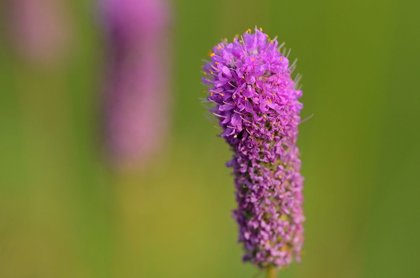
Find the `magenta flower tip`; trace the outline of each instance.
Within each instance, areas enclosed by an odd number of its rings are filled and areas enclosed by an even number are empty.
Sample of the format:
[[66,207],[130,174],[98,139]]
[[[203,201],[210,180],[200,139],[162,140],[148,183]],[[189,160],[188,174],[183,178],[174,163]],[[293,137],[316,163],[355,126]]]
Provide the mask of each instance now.
[[239,227],[239,240],[244,246],[244,261],[248,261],[262,268],[274,266],[282,267],[290,264],[293,259],[299,262],[303,241],[303,224],[305,220],[302,209],[303,197],[303,178],[300,173],[299,151],[296,145],[302,105],[298,100],[302,94],[291,77],[295,64],[289,65],[289,59],[280,51],[277,39],[271,39],[257,27],[254,34],[249,28],[241,37],[235,37],[231,43],[224,41],[215,46],[209,55],[211,60],[204,65],[204,76],[202,80],[208,87],[208,101],[216,105],[209,110],[218,118],[223,131],[221,135],[231,147],[234,155],[227,165],[233,168],[235,179],[237,207],[233,212]]

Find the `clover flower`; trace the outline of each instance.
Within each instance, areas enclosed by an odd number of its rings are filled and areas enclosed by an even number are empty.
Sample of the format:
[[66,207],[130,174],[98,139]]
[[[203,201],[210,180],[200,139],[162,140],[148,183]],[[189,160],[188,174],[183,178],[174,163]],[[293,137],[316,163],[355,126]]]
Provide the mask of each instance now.
[[126,166],[136,164],[142,164],[146,161],[161,148],[167,124],[168,84],[168,70],[167,43],[166,39],[169,17],[166,1],[160,0],[101,0],[102,21],[106,42],[107,77],[105,79],[105,113],[106,147],[113,163]]
[[9,11],[4,16],[8,22],[10,35],[15,47],[21,56],[30,61],[39,64],[49,64],[61,61],[66,55],[72,42],[72,27],[70,17],[68,13],[68,3],[64,0],[5,0],[5,8]]
[[209,54],[211,60],[203,66],[204,76],[202,80],[208,87],[208,101],[214,104],[210,110],[218,119],[223,131],[221,135],[231,147],[234,155],[227,165],[233,168],[235,179],[237,207],[233,212],[239,227],[239,242],[243,243],[244,251],[243,261],[248,261],[261,268],[279,268],[289,265],[293,259],[299,262],[303,241],[303,224],[305,220],[302,209],[303,197],[303,178],[300,173],[301,162],[299,158],[299,151],[296,145],[302,105],[298,100],[302,94],[301,90],[296,89],[296,83],[290,78],[296,63],[289,65],[289,59],[281,51],[276,39],[271,39],[260,30],[256,29],[254,34],[248,29],[241,38],[236,36],[231,43],[224,41],[215,46]]

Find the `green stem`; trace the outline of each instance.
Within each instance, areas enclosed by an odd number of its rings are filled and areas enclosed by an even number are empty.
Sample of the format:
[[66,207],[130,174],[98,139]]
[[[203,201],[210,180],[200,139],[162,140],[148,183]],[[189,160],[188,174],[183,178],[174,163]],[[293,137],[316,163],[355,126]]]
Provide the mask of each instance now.
[[272,266],[268,266],[270,267],[267,267],[266,272],[267,270],[266,278],[277,278],[277,268]]

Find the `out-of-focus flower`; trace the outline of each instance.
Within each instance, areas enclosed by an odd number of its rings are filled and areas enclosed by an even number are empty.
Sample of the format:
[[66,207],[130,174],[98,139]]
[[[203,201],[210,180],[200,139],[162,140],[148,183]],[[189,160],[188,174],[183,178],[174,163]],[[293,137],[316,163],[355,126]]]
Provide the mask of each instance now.
[[304,218],[302,209],[303,197],[303,178],[300,173],[299,153],[296,143],[302,105],[298,100],[302,93],[290,77],[295,65],[290,66],[287,58],[280,50],[276,39],[271,40],[261,30],[255,29],[255,34],[248,30],[241,38],[235,37],[232,43],[225,41],[215,46],[209,55],[212,60],[205,64],[203,82],[209,86],[207,100],[216,105],[210,110],[219,120],[223,131],[222,135],[233,150],[233,158],[227,165],[233,168],[235,178],[237,206],[234,215],[239,225],[239,241],[243,243],[245,252],[243,259],[263,268],[280,268],[290,264],[293,258],[299,262],[303,240],[303,226]]
[[103,16],[102,21],[107,45],[105,57],[107,65],[107,75],[105,81],[105,112],[106,146],[114,163],[123,165],[143,163],[162,146],[168,119],[168,58],[167,54],[168,48],[167,34],[168,26],[168,8],[165,1],[159,0],[102,0],[100,3]]
[[6,0],[6,9],[8,12],[5,16],[9,26],[8,30],[16,48],[22,57],[38,64],[49,64],[59,60],[63,59],[69,49],[72,36],[71,26],[65,0]]

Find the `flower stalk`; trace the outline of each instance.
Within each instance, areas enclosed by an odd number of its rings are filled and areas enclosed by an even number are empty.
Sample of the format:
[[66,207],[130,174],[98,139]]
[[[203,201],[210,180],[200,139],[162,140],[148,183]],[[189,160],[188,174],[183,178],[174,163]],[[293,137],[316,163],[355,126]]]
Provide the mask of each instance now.
[[267,267],[266,272],[266,278],[277,278],[277,268],[276,268],[272,266],[268,266],[270,267]]

